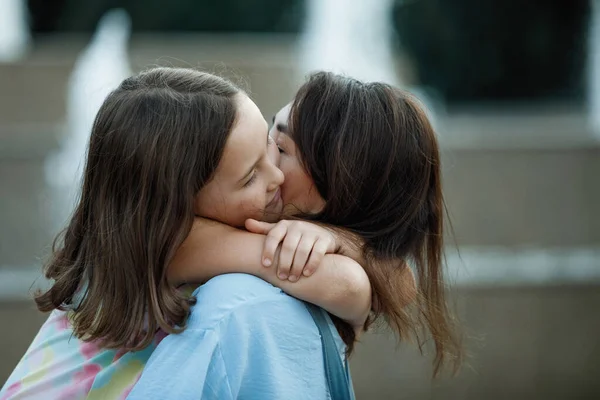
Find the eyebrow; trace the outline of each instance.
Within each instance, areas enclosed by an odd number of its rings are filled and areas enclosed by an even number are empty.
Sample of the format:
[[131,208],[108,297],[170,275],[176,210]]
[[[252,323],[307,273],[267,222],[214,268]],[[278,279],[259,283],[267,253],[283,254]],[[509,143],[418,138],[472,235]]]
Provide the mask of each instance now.
[[[240,183],[246,180],[250,174],[254,171],[257,165],[260,161],[262,157],[262,156],[258,158],[249,169],[247,173],[240,179],[239,178],[238,183]],[[267,129],[267,144],[268,142],[269,134]]]
[[289,133],[288,126],[287,124],[280,123],[276,125],[277,130],[278,130],[282,133],[287,134]]
[[285,134],[287,134],[289,133],[288,124],[282,123],[275,124],[276,116],[273,116],[272,121],[273,125],[275,125],[276,129],[281,132]]

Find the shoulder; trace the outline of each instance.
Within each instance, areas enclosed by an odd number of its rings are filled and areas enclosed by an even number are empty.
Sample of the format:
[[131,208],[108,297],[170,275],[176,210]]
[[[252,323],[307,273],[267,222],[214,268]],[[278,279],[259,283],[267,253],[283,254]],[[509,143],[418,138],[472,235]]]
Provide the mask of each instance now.
[[194,294],[197,298],[210,303],[215,302],[220,302],[224,300],[230,300],[232,296],[238,297],[242,296],[249,299],[276,296],[282,293],[282,291],[265,281],[252,275],[240,273],[231,273],[217,276],[211,279],[194,291]]
[[259,278],[246,274],[235,273],[217,276],[198,288],[194,291],[197,301],[192,310],[188,323],[188,329],[213,329],[227,321],[235,320],[239,322],[255,320],[277,320],[283,318],[288,322],[297,321],[301,323],[311,322],[309,314],[303,302],[286,294],[282,290]]
[[326,398],[327,394],[321,340],[318,329],[304,303],[285,294],[281,290],[258,278],[243,274],[228,274],[214,278],[196,290],[197,302],[193,308],[187,329],[180,334],[166,336],[154,352],[130,398],[255,398],[261,392],[261,398],[286,399],[313,398]]

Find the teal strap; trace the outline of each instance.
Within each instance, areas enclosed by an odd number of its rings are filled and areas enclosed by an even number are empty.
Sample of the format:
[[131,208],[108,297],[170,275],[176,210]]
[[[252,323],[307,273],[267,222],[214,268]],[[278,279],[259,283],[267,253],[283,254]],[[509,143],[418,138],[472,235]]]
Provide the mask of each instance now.
[[310,303],[305,303],[307,308],[313,319],[319,331],[321,337],[324,359],[325,370],[327,382],[332,400],[353,400],[351,393],[346,369],[340,357],[339,351],[328,323],[320,308]]

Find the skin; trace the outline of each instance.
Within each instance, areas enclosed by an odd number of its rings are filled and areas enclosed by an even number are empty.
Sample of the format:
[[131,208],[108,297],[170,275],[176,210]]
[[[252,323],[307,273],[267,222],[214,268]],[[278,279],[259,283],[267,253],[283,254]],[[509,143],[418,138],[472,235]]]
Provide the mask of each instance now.
[[279,151],[280,155],[279,167],[285,176],[285,179],[281,187],[285,215],[292,215],[300,211],[304,213],[316,213],[323,209],[325,202],[318,192],[311,177],[305,170],[297,153],[296,146],[289,134],[288,127],[288,121],[291,105],[292,104],[288,104],[279,111],[275,116],[269,134],[275,142]]
[[[263,266],[261,259],[266,236],[241,230],[215,221],[200,219],[194,224],[192,231],[177,253],[169,268],[168,275],[171,282],[176,285],[183,283],[202,283],[218,275],[229,273],[247,273],[258,277],[281,289],[288,294],[299,299],[315,304],[351,324],[359,335],[362,331],[365,321],[371,311],[371,287],[368,277],[360,264],[348,257],[337,254],[325,254],[319,266],[310,278],[304,278],[297,281],[282,280],[278,277],[276,268]],[[279,250],[275,254],[273,266],[277,265]]]

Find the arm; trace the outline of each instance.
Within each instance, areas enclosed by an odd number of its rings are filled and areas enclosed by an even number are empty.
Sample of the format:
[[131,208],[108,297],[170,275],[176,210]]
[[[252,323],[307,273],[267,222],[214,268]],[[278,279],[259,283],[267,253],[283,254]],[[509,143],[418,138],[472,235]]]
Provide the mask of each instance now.
[[274,268],[261,268],[262,273],[257,276],[278,287],[292,296],[317,305],[351,324],[359,334],[362,329],[371,309],[371,286],[367,275],[361,266],[353,260],[345,256],[334,254],[326,254],[319,267],[310,278],[304,278],[294,283],[286,280],[280,280],[276,275]]
[[371,308],[371,288],[367,275],[359,264],[349,258],[334,254],[327,254],[314,273],[314,279],[303,278],[296,282],[279,279],[276,274],[277,253],[272,267],[267,268],[262,265],[262,258],[265,236],[244,231],[213,221],[202,219],[197,219],[188,237],[176,254],[169,267],[169,279],[175,284],[186,282],[191,283],[202,283],[217,275],[236,272],[252,274],[280,288],[290,295],[317,305],[355,326],[361,328]]
[[[283,242],[282,254],[279,260],[278,270],[287,273],[292,269],[294,275],[298,275],[298,271],[303,269],[303,274],[308,277],[317,269],[326,253],[335,253],[348,257],[359,263],[367,272],[367,277],[371,273],[379,274],[387,269],[400,269],[399,274],[395,274],[395,278],[400,280],[402,289],[397,295],[405,306],[413,302],[416,298],[417,292],[414,274],[406,262],[400,258],[387,260],[371,258],[367,261],[364,250],[364,240],[360,235],[345,229],[329,225],[299,220],[282,220],[277,223],[269,223],[248,219],[245,227],[252,232],[267,235],[263,251],[263,259],[273,259]],[[297,263],[298,250],[290,259],[289,248],[296,249],[294,245],[286,247],[286,242],[296,243],[298,236],[305,235],[321,238],[314,245],[305,266],[306,257],[300,257],[300,263]],[[379,299],[375,296],[372,301],[372,306],[375,311],[379,308]],[[291,264],[291,258],[295,259],[293,268]],[[323,245],[322,238],[327,244]]]

